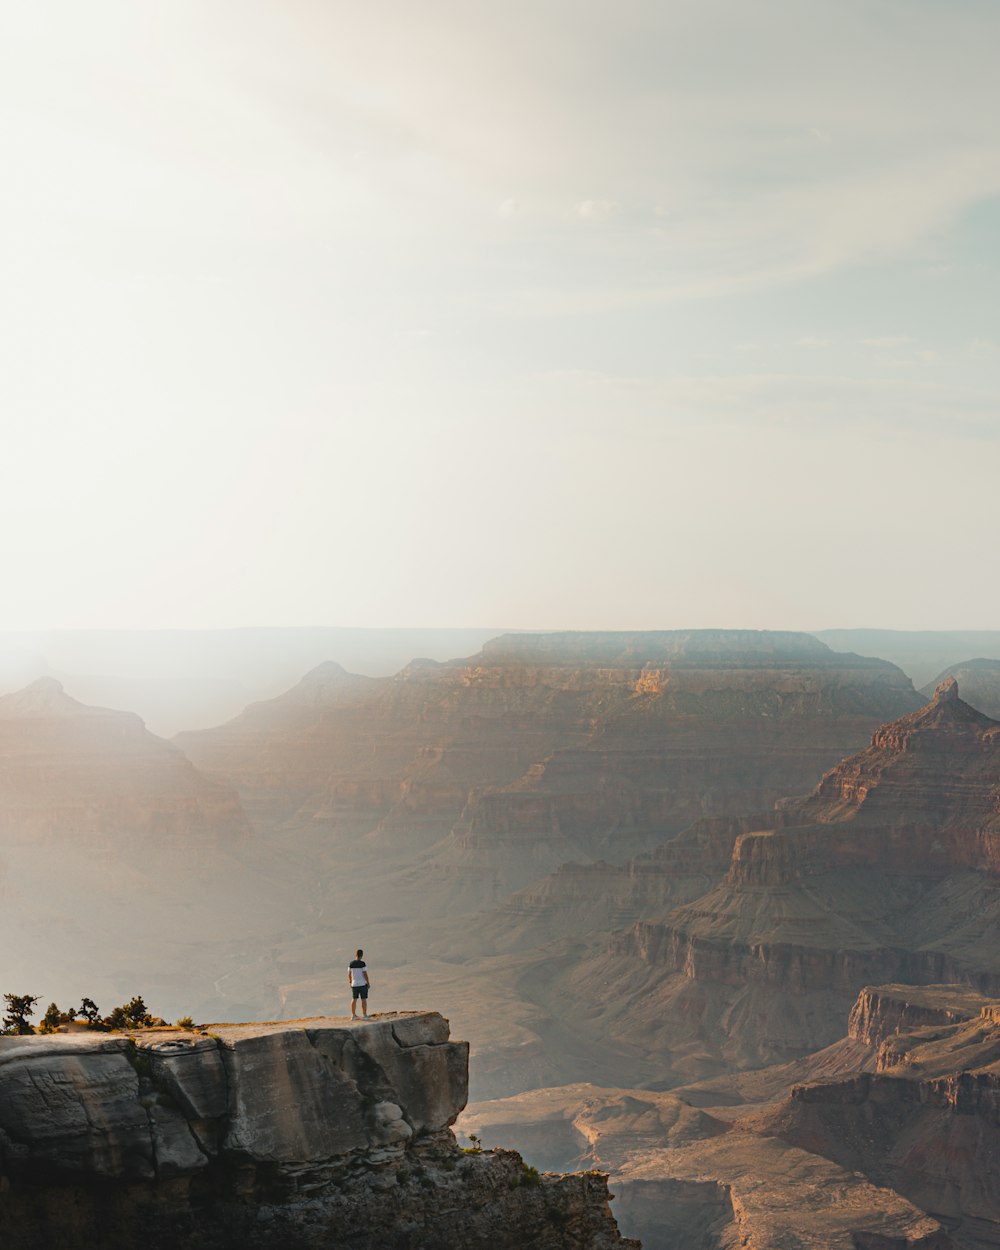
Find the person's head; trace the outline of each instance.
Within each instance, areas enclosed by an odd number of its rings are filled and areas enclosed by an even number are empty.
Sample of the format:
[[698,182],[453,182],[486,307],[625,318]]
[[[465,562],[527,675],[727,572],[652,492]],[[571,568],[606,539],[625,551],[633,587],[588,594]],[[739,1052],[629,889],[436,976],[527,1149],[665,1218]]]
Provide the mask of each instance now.
[[356,952],[356,957],[360,960],[363,956],[363,950],[359,948]]

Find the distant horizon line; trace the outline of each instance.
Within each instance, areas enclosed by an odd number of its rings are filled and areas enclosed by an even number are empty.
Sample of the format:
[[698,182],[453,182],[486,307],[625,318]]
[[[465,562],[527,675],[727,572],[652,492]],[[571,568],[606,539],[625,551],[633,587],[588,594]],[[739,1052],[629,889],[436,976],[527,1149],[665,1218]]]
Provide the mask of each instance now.
[[551,634],[568,633],[591,634],[615,634],[715,632],[799,633],[814,636],[826,633],[939,634],[1000,634],[1000,626],[934,626],[828,625],[817,628],[780,625],[731,625],[609,626],[561,626],[426,625],[255,624],[248,625],[133,626],[129,625],[80,626],[66,625],[1,627],[0,636],[40,634],[101,634],[118,633],[141,634],[215,634],[228,633],[334,631],[365,633],[427,633]]

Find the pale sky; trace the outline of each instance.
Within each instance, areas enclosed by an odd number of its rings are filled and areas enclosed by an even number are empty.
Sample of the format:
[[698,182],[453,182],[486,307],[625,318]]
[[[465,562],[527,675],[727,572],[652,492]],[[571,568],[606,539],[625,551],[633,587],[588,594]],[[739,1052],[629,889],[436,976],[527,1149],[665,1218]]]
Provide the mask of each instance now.
[[996,500],[1000,452],[1000,6],[992,0],[419,0],[37,0],[0,0],[0,539],[6,628],[228,626],[258,624],[669,628],[682,626],[968,628],[1000,627]]

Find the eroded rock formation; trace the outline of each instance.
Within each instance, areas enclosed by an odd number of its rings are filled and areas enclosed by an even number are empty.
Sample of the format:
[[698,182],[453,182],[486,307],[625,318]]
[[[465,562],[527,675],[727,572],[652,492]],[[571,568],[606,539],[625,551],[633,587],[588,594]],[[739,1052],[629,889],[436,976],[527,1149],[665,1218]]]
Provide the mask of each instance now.
[[953,665],[940,674],[937,678],[921,691],[930,698],[941,683],[951,678],[957,682],[962,692],[962,698],[979,711],[995,719],[1000,719],[1000,659],[978,658]]
[[840,1247],[959,1247],[969,1250],[1000,1246],[1000,1188],[993,1163],[1000,1147],[1000,1003],[956,985],[906,986],[864,986],[851,1012],[849,1034],[827,1048],[791,1064],[717,1078],[663,1092],[578,1086],[539,1090],[470,1107],[460,1121],[462,1130],[503,1145],[516,1135],[528,1153],[552,1166],[581,1165],[608,1168],[617,1197],[615,1209],[623,1230],[662,1249],[795,1246]]
[[511,1152],[461,1152],[449,1129],[466,1101],[468,1046],[449,1039],[447,1022],[435,1012],[381,1017],[353,1024],[319,1019],[268,1025],[218,1025],[204,1031],[152,1030],[130,1036],[82,1034],[0,1039],[0,1241],[7,1250],[38,1250],[40,1246],[81,1247],[323,1247],[329,1250],[459,1250],[471,1245],[549,1250],[624,1246],[609,1211],[606,1178],[596,1173],[539,1176]]
[[331,665],[316,669],[294,690],[214,730],[180,735],[177,740],[198,766],[235,784],[260,827],[321,829],[344,846],[346,835],[376,835],[379,847],[421,849],[448,838],[427,868],[428,891],[446,885],[452,906],[493,901],[571,860],[605,859],[619,864],[700,818],[770,807],[779,796],[803,789],[816,774],[862,742],[876,724],[919,704],[908,678],[886,662],[836,654],[808,635],[761,631],[678,631],[659,633],[510,635],[489,642],[476,657],[445,664],[417,660],[392,679],[353,679]]
[[607,953],[584,962],[571,978],[566,995],[580,995],[593,983],[608,984],[608,998],[618,990],[610,978],[628,974],[629,1031],[668,1051],[679,1076],[691,1078],[700,1062],[704,1073],[783,1061],[835,1040],[859,988],[866,983],[896,981],[915,985],[960,981],[984,994],[1000,994],[1000,955],[991,936],[1000,908],[1000,725],[961,701],[954,682],[945,682],[928,706],[876,730],[870,746],[826,774],[810,797],[783,803],[772,824],[734,836],[729,870],[705,895],[683,903],[661,919],[644,919],[612,936]]

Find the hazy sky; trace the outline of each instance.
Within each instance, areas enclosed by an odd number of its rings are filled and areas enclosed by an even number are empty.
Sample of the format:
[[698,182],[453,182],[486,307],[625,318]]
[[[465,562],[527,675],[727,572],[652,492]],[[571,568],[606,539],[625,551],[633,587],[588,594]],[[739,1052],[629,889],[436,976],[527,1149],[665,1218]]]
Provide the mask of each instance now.
[[875,625],[918,628],[1000,626],[996,500],[1000,456],[1000,74],[1000,6],[993,0],[504,0],[270,0],[0,0],[0,420],[3,426],[0,528],[5,627],[314,624],[614,627]]

